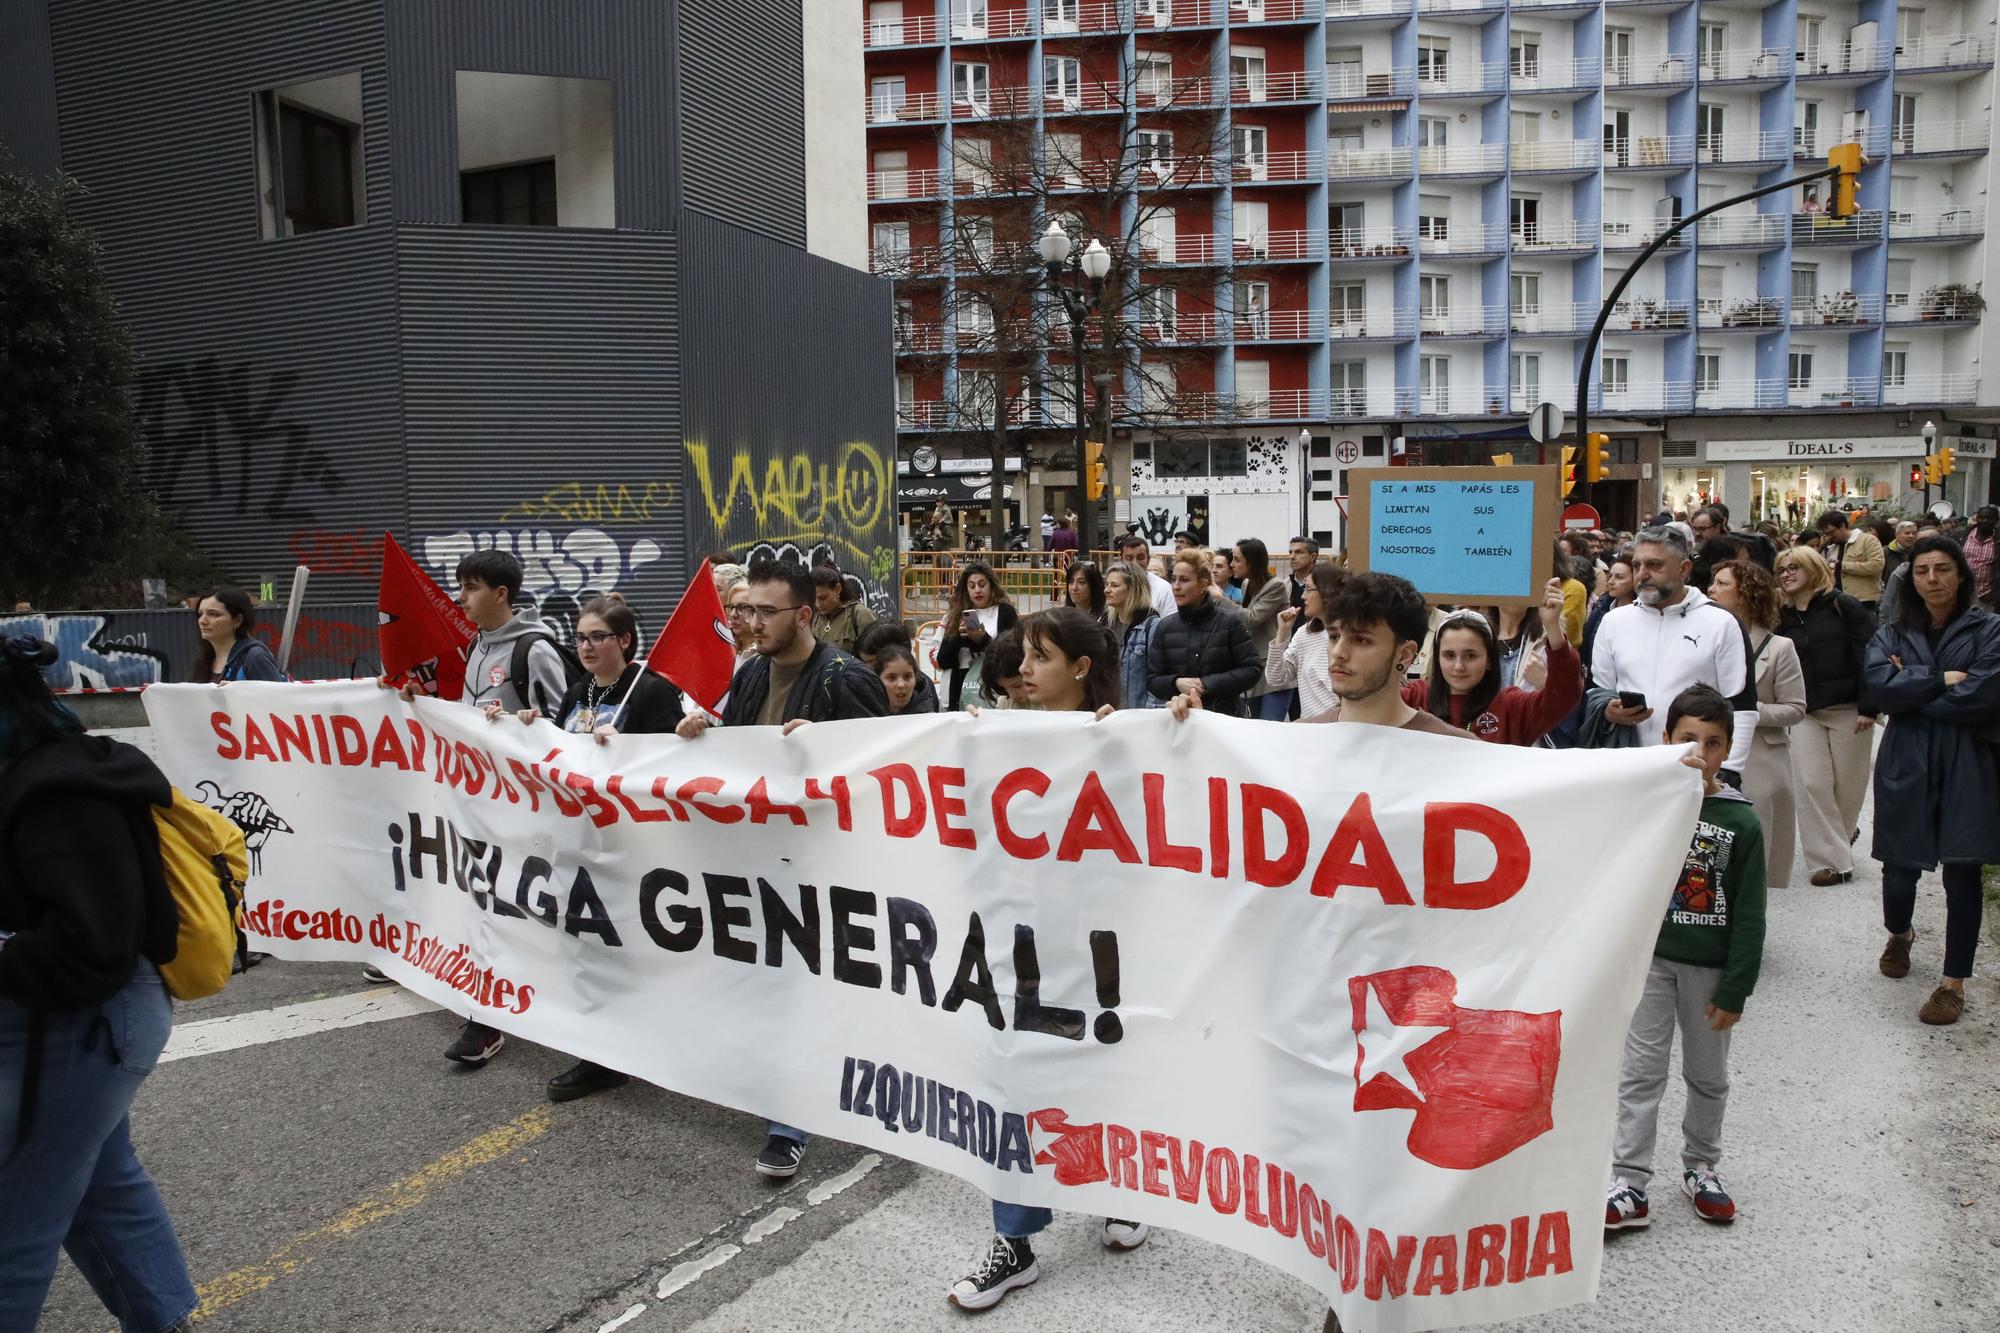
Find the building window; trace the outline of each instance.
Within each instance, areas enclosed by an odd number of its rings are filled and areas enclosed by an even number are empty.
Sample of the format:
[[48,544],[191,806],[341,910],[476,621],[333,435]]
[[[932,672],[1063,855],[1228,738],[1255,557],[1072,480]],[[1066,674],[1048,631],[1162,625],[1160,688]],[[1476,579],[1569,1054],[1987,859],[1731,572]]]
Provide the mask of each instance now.
[[1142,51],[1136,55],[1136,84],[1137,98],[1143,104],[1152,105],[1170,101],[1173,94],[1173,58],[1168,52]]
[[555,163],[552,158],[541,161],[461,173],[461,222],[474,225],[559,226]]
[[1788,378],[1789,386],[1794,389],[1810,388],[1813,380],[1814,362],[1814,353],[1810,350],[1795,350],[1789,353]]
[[1232,150],[1234,166],[1239,179],[1246,175],[1252,179],[1265,179],[1268,173],[1267,164],[1268,129],[1262,126],[1237,125],[1232,128]]
[[985,63],[954,62],[952,68],[953,105],[964,108],[980,115],[990,114],[990,69]]
[[1436,196],[1420,196],[1419,239],[1442,242],[1448,240],[1450,203],[1449,198]]
[[1064,56],[1045,56],[1043,62],[1044,102],[1058,104],[1063,110],[1076,110],[1082,107],[1081,67],[1079,58]]
[[1818,300],[1818,265],[1794,263],[1791,270],[1791,301],[1793,311],[1806,311],[1815,306]]
[[255,97],[255,131],[261,234],[265,240],[359,225],[363,221],[359,207],[361,90],[358,72],[265,91]]
[[1510,201],[1511,236],[1517,241],[1531,245],[1537,243],[1539,238],[1539,197],[1534,195],[1513,195]]
[[1539,375],[1541,358],[1539,354],[1527,353],[1515,353],[1510,355],[1510,394],[1518,403],[1535,404],[1540,402]]
[[1154,477],[1159,480],[1196,478],[1209,475],[1209,457],[1208,440],[1204,438],[1174,438],[1153,441]]
[[908,221],[879,221],[872,224],[872,244],[874,267],[879,271],[889,271],[901,268],[909,259],[911,230]]
[[1330,319],[1337,333],[1346,330],[1348,326],[1360,326],[1365,318],[1365,282],[1333,284],[1329,291],[1329,311]]
[[1361,415],[1367,412],[1366,361],[1335,361],[1330,366],[1331,410],[1336,415]]
[[1238,360],[1236,367],[1236,400],[1239,411],[1246,416],[1264,416],[1270,411],[1270,363],[1262,360]]
[[1419,391],[1428,410],[1441,410],[1450,400],[1450,360],[1441,356],[1422,356],[1419,362]]
[[1450,300],[1450,278],[1446,275],[1420,274],[1420,317],[1426,320],[1444,319],[1449,316]]
[[1419,35],[1417,46],[1417,77],[1420,83],[1445,83],[1448,77],[1450,40],[1445,36]]
[[1713,348],[1700,348],[1695,359],[1695,388],[1697,392],[1712,392],[1718,388],[1721,380],[1721,351]]
[[1890,345],[1885,348],[1883,356],[1882,379],[1885,388],[1900,388],[1907,384],[1907,365],[1908,349],[1906,345]]
[[456,76],[457,143],[462,222],[478,224],[611,228],[617,226],[612,84],[604,80],[460,70]]
[[1510,293],[1512,314],[1517,317],[1531,317],[1539,314],[1541,303],[1541,273],[1522,271],[1510,274]]
[[1534,80],[1540,78],[1540,41],[1539,34],[1522,31],[1510,32],[1510,73],[1515,79]]
[[1629,357],[1623,353],[1606,353],[1601,360],[1601,383],[1603,396],[1607,399],[1622,396],[1628,391],[1630,374]]
[[1231,47],[1229,61],[1232,96],[1240,95],[1252,102],[1266,101],[1267,90],[1266,73],[1266,54],[1264,48],[1246,47]]

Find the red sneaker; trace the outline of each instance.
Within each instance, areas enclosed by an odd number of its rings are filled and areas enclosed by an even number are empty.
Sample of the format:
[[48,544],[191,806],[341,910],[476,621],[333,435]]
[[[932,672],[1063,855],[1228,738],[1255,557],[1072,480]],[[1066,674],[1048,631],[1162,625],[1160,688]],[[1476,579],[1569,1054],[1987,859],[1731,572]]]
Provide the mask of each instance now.
[[1683,1174],[1681,1187],[1699,1216],[1708,1221],[1723,1224],[1734,1222],[1736,1207],[1717,1172],[1706,1166],[1686,1169]]
[[1649,1207],[1646,1193],[1619,1177],[1614,1177],[1608,1187],[1605,1220],[1606,1231],[1641,1228],[1650,1226]]

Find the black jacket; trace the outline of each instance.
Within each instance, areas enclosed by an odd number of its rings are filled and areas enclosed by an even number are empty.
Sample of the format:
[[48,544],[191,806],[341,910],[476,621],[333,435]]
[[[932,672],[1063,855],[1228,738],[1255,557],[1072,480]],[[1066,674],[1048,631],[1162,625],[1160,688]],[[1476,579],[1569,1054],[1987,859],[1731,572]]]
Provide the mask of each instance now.
[[[1865,665],[1868,690],[1887,718],[1873,772],[1874,820],[1872,855],[1883,863],[1926,868],[1938,863],[2000,863],[2000,749],[1989,739],[2000,722],[2000,617],[1974,605],[1949,623],[1934,645],[1927,634],[1889,623],[1874,635]],[[1942,679],[1948,671],[1965,671],[1967,678],[1948,688]]]
[[1876,616],[1851,596],[1828,589],[1814,596],[1803,613],[1786,604],[1781,610],[1780,632],[1795,643],[1805,680],[1808,712],[1844,705],[1860,705],[1860,711],[1871,716],[1875,711],[1864,697],[1863,668],[1868,644],[1877,627]]
[[1208,597],[1197,609],[1179,608],[1156,626],[1148,652],[1148,689],[1158,699],[1174,698],[1178,677],[1199,677],[1203,688],[1202,706],[1205,710],[1235,716],[1241,715],[1240,696],[1261,682],[1263,662],[1258,655],[1246,616],[1236,607]]
[[103,1002],[126,985],[141,956],[161,964],[175,957],[179,921],[158,855],[151,808],[171,802],[171,785],[149,758],[131,746],[99,737],[68,735],[30,750],[0,774],[0,928],[13,936],[0,945],[0,997],[29,1008],[86,1009]]
[[961,634],[957,624],[949,626],[937,649],[937,662],[942,669],[949,672],[946,708],[954,710],[959,708],[967,670],[958,665],[960,649],[970,649],[976,654],[990,649],[993,641],[1015,627],[1019,620],[1018,612],[1011,604],[1001,603],[998,608],[997,629],[993,636],[982,643],[976,643]]
[[[681,691],[670,682],[646,668],[642,662],[628,665],[622,679],[599,699],[600,725],[610,722],[613,714],[618,714],[616,725],[621,734],[655,734],[673,732],[684,713]],[[586,674],[568,689],[556,713],[556,724],[568,730],[572,715],[595,688],[595,681]]]
[[910,701],[899,715],[905,716],[937,713],[941,711],[937,687],[928,674],[920,670],[917,674],[916,687]]
[[[787,697],[781,720],[787,722],[800,719],[817,722],[888,715],[886,697],[877,675],[857,658],[821,641],[805,661]],[[755,725],[769,692],[770,659],[760,654],[747,660],[736,671],[722,717],[724,727]]]

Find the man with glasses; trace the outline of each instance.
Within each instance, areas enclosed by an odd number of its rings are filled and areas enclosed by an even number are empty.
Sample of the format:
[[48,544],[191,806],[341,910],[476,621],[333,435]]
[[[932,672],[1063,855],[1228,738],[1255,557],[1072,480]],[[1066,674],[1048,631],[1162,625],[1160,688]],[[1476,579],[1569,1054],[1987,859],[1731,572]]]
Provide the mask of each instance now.
[[[755,655],[737,667],[723,710],[722,727],[781,726],[786,735],[809,723],[888,715],[887,699],[879,678],[856,657],[814,637],[812,625],[816,608],[814,578],[801,567],[760,559],[749,567],[747,615],[753,632]],[[767,1124],[767,1142],[755,1165],[760,1174],[782,1180],[798,1173],[808,1136],[803,1130],[774,1122]],[[675,730],[682,739],[695,740],[709,728],[707,718],[698,712],[685,717]]]

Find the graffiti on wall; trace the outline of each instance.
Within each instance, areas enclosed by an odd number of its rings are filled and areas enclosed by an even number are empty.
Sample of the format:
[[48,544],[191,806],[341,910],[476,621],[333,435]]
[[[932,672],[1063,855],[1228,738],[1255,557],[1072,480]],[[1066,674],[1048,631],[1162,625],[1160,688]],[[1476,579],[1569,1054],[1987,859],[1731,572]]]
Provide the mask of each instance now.
[[881,615],[894,609],[895,561],[892,466],[871,442],[855,440],[840,445],[830,463],[803,451],[757,451],[741,446],[723,457],[701,440],[689,440],[686,447],[692,497],[698,495],[721,548],[744,562],[767,556],[788,563],[831,563],[843,571],[850,598],[864,599]]
[[623,482],[614,486],[571,481],[550,488],[537,497],[513,504],[500,515],[498,521],[535,520],[603,526],[649,522],[663,519],[672,511],[678,491],[672,481],[654,480],[637,487]]
[[456,567],[461,559],[478,551],[497,549],[515,554],[523,568],[522,602],[536,604],[544,621],[560,639],[572,635],[579,610],[596,596],[629,587],[645,569],[666,557],[658,541],[647,537],[622,540],[596,527],[463,530],[423,539],[420,562],[447,593],[457,590]]
[[310,525],[316,521],[312,501],[341,491],[345,483],[330,453],[313,445],[311,426],[291,400],[302,375],[296,369],[261,373],[242,361],[227,364],[214,353],[197,359],[143,367],[137,378],[136,411],[149,456],[149,483],[165,502],[217,504],[237,517],[256,517],[278,523]]
[[[44,674],[51,688],[61,692],[140,688],[151,684],[189,679],[199,641],[194,614],[185,608],[165,609],[120,609],[66,613],[22,613],[0,617],[0,634],[30,634],[55,644],[59,658]],[[289,672],[295,680],[313,680],[371,676],[379,670],[375,607],[370,603],[312,607],[301,613],[294,640]],[[276,653],[282,631],[282,608],[268,608],[253,632]]]

